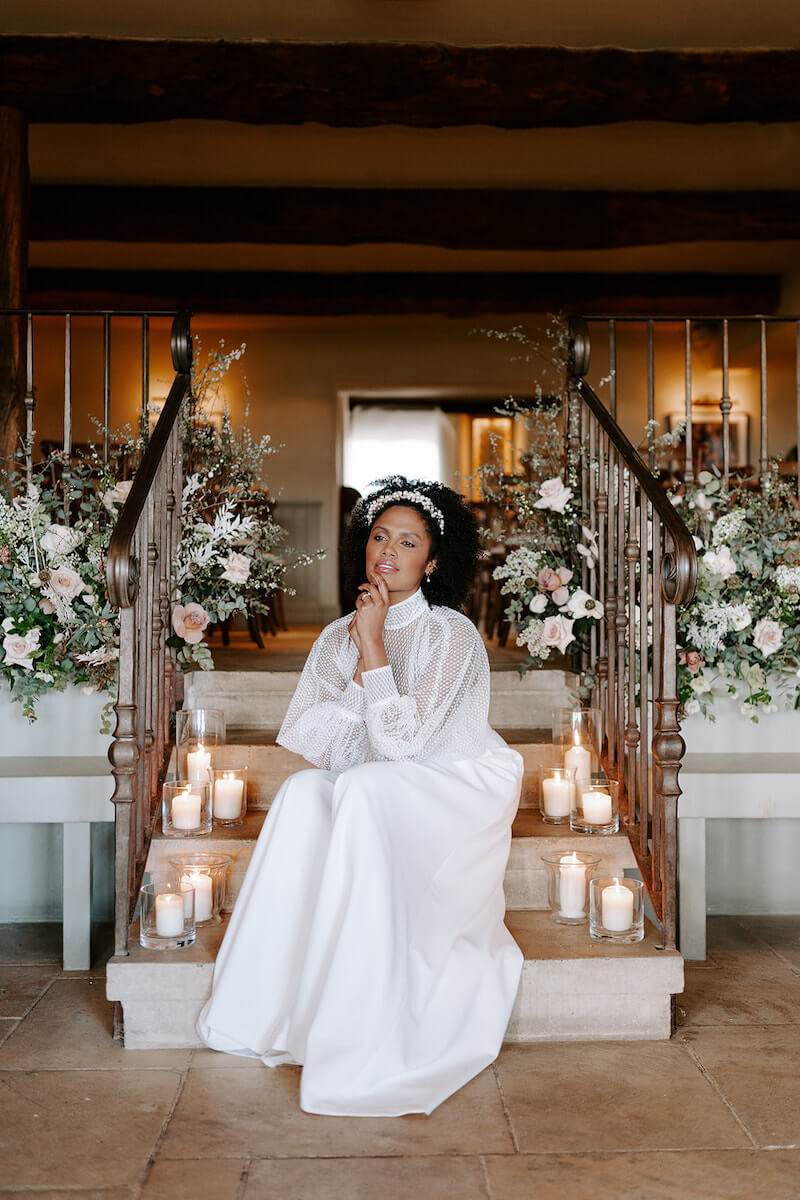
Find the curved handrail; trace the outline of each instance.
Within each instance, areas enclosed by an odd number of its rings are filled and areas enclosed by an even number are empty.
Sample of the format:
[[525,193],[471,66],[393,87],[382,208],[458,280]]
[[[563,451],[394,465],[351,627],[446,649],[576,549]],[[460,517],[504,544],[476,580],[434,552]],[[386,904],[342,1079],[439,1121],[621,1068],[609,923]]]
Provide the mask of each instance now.
[[688,604],[694,595],[697,577],[697,552],[689,530],[633,445],[616,423],[595,392],[583,377],[588,371],[590,363],[590,343],[588,327],[581,318],[571,318],[569,325],[569,360],[568,371],[574,387],[599,424],[629,470],[635,477],[670,538],[673,547],[663,555],[661,585],[663,598],[670,604]]
[[170,390],[112,534],[108,549],[106,568],[107,591],[111,604],[119,609],[133,606],[138,589],[139,575],[138,565],[132,551],[134,534],[174,426],[180,413],[182,403],[191,386],[192,347],[190,313],[178,313],[172,322],[171,347],[173,365],[177,373]]

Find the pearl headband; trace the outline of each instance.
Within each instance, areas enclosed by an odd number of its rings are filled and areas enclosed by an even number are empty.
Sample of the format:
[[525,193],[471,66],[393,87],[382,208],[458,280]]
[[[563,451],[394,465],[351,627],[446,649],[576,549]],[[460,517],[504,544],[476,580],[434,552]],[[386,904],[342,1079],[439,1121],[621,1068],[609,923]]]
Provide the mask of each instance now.
[[383,493],[371,500],[366,509],[367,522],[371,525],[375,514],[393,504],[403,500],[412,501],[421,507],[436,521],[442,535],[444,531],[444,518],[442,513],[427,496],[417,491],[401,490],[389,493]]

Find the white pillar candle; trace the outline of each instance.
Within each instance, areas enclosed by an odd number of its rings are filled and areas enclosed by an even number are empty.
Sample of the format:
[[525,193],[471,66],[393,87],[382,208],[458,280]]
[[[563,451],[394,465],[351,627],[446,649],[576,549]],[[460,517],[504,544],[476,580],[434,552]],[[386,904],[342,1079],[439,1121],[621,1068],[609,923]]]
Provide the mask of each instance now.
[[612,801],[609,793],[602,791],[583,791],[581,801],[584,818],[587,823],[597,825],[607,825],[611,823],[612,817]]
[[187,759],[187,775],[190,783],[208,783],[208,774],[211,762],[211,756],[210,751],[206,751],[201,741],[196,750],[188,752]]
[[175,893],[164,893],[156,895],[155,902],[156,934],[161,937],[174,937],[182,935],[184,931],[184,903],[182,895]]
[[575,853],[561,857],[559,871],[559,894],[561,915],[568,918],[576,918],[584,916],[585,910],[585,866]]
[[542,794],[543,808],[545,815],[552,817],[562,817],[569,816],[571,804],[571,782],[567,779],[555,777],[542,779]]
[[584,746],[576,743],[566,751],[564,757],[564,767],[576,769],[576,780],[577,784],[590,782],[591,774],[591,752]]
[[629,929],[633,922],[633,892],[616,880],[614,884],[603,889],[601,896],[601,916],[603,928],[612,932],[621,932]]
[[200,817],[201,811],[201,798],[199,794],[191,792],[188,786],[185,791],[177,793],[172,799],[171,806],[172,827],[186,830],[199,828],[201,823]]
[[193,888],[195,893],[195,918],[196,922],[208,920],[213,916],[213,884],[211,876],[197,871],[193,871],[182,876],[181,881],[182,888]]
[[236,778],[230,773],[215,781],[213,805],[213,815],[221,820],[237,820],[241,814],[244,784],[244,780]]

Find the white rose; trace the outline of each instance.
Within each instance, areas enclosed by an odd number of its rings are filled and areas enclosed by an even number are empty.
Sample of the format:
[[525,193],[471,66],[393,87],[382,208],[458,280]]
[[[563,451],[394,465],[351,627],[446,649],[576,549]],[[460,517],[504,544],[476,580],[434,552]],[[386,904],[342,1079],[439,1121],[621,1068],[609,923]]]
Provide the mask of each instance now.
[[744,603],[737,605],[733,605],[727,610],[729,629],[739,632],[751,624],[752,617],[750,611]]
[[684,705],[684,710],[687,715],[695,715],[700,712],[700,705],[699,701],[695,699],[691,699]]
[[39,543],[51,561],[66,557],[81,544],[83,537],[81,533],[68,527],[51,524]]
[[78,573],[70,568],[62,566],[52,569],[50,576],[49,585],[53,591],[67,601],[71,601],[83,591],[85,585]]
[[723,546],[718,551],[708,551],[703,557],[703,563],[712,573],[726,579],[737,571],[737,565],[728,547]]
[[690,503],[690,506],[695,507],[703,511],[708,511],[711,509],[712,505],[711,499],[702,492],[698,492]]
[[32,655],[39,647],[40,631],[37,627],[23,635],[15,634],[8,634],[3,640],[3,648],[5,653],[4,666],[19,666],[26,670],[31,670],[33,666]]
[[573,493],[571,489],[566,487],[559,476],[545,481],[539,486],[540,499],[534,503],[534,508],[549,509],[562,514]]
[[556,647],[563,654],[570,643],[575,640],[572,631],[573,621],[559,615],[549,617],[545,619],[541,637],[542,645]]
[[706,678],[701,675],[697,675],[691,680],[690,685],[693,692],[697,695],[705,694],[712,691],[712,685]]
[[541,613],[546,609],[548,602],[548,596],[542,593],[539,593],[533,597],[529,604],[530,611],[534,613]]
[[753,637],[753,645],[766,657],[777,651],[783,642],[783,635],[781,627],[777,622],[769,619],[761,619],[756,624]]
[[114,507],[116,504],[121,505],[125,502],[132,486],[132,480],[118,482],[104,493],[102,499],[103,506],[110,512],[114,512]]
[[246,582],[250,574],[251,560],[249,557],[238,553],[231,553],[223,564],[222,578],[236,584]]

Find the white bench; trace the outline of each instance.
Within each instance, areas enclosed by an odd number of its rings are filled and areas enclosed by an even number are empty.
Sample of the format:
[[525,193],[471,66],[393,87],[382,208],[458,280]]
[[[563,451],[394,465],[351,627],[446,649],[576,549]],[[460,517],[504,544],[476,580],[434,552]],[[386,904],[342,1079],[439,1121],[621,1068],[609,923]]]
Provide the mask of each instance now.
[[91,825],[95,822],[114,822],[114,806],[110,799],[115,787],[108,759],[101,756],[16,756],[4,755],[0,757],[0,823],[54,823],[63,825],[63,965],[65,970],[85,970],[91,966],[90,948],[92,903]]
[[682,792],[678,804],[678,858],[679,948],[685,960],[697,960],[706,958],[706,821],[714,819],[751,819],[762,820],[800,817],[800,753],[686,753],[679,777]]

